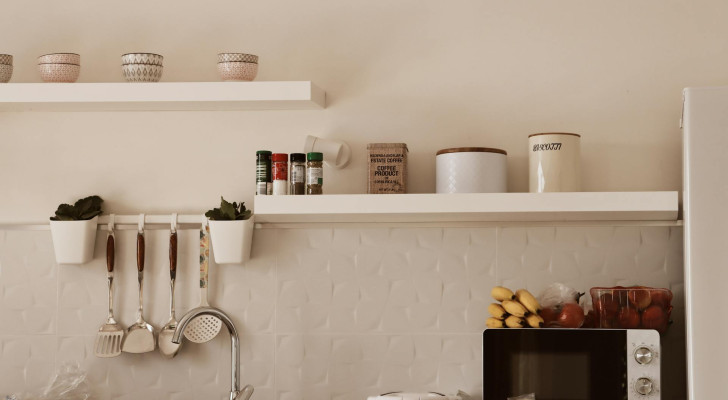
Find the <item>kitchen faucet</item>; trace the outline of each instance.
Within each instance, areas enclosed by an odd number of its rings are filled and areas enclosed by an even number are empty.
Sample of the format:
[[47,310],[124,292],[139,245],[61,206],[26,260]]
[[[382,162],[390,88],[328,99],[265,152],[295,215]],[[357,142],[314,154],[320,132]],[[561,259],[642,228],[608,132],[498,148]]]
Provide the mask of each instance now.
[[251,385],[246,385],[241,391],[239,383],[239,359],[240,355],[239,344],[239,337],[236,329],[231,319],[222,311],[216,308],[208,307],[198,307],[185,314],[179,322],[175,331],[172,337],[172,342],[176,344],[181,343],[181,337],[188,324],[195,318],[202,315],[210,315],[219,318],[227,328],[230,334],[231,342],[231,385],[230,400],[248,400],[252,395],[254,390]]

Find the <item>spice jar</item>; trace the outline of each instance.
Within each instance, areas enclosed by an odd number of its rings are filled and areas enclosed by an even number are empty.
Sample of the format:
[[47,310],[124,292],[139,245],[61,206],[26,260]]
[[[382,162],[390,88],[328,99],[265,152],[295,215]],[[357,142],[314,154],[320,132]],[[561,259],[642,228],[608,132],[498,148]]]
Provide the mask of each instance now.
[[306,154],[300,153],[292,153],[290,156],[289,170],[290,168],[290,187],[289,194],[294,195],[306,195]]
[[256,152],[257,159],[256,160],[256,195],[272,195],[271,167],[271,157],[272,153],[269,151],[261,150]]
[[276,153],[272,155],[272,173],[273,187],[272,191],[273,195],[288,195],[288,155],[284,153]]
[[309,152],[307,155],[306,178],[306,195],[319,195],[323,194],[322,186],[323,182],[323,153],[317,152]]

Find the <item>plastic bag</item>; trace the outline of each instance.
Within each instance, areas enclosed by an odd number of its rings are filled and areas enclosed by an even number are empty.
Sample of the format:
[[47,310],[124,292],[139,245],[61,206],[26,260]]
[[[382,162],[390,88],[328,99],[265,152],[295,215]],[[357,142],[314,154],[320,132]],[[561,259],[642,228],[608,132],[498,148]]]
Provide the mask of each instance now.
[[459,389],[456,396],[460,398],[462,400],[472,400],[472,396],[471,396],[467,393],[460,390]]
[[86,372],[76,363],[67,363],[62,365],[40,395],[29,393],[8,395],[7,400],[88,400],[90,397],[90,389],[86,377]]
[[539,300],[540,304],[543,308],[548,308],[567,303],[578,303],[578,301],[581,296],[578,291],[563,284],[559,283],[554,283],[545,289],[542,293]]
[[584,293],[580,293],[576,290],[560,283],[554,283],[545,289],[538,300],[543,310],[538,314],[543,318],[545,327],[571,328],[578,328],[582,327],[585,317],[583,308],[579,305],[579,301]]

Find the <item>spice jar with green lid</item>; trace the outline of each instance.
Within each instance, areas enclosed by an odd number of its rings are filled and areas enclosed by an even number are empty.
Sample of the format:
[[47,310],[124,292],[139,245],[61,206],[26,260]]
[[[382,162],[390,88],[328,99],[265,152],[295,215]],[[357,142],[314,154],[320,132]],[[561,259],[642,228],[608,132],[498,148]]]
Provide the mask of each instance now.
[[323,153],[317,152],[309,152],[307,155],[306,178],[306,195],[319,195],[323,194],[322,184],[323,186]]
[[256,195],[272,195],[271,159],[272,153],[271,151],[263,150],[256,151]]

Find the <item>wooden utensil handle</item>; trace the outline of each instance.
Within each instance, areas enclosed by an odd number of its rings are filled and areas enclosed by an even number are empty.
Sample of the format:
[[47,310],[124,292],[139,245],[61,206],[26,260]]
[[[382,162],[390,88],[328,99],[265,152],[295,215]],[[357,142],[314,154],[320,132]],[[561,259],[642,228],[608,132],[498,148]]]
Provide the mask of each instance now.
[[177,258],[178,240],[177,233],[173,232],[170,236],[169,260],[170,262],[170,276],[175,279],[177,264]]
[[110,234],[107,238],[106,251],[107,272],[113,272],[114,268],[115,256],[115,240],[113,234]]
[[138,233],[137,238],[137,263],[138,271],[141,272],[144,270],[145,250],[145,241],[143,233]]

